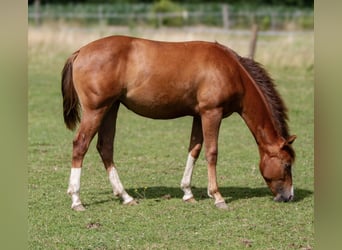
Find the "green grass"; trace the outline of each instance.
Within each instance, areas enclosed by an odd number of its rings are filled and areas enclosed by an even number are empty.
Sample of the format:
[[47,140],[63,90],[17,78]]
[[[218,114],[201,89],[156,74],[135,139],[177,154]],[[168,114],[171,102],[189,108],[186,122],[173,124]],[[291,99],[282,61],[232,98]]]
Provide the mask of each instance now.
[[60,72],[66,58],[74,50],[33,43],[29,45],[29,100],[28,199],[29,249],[242,249],[248,247],[255,249],[310,249],[314,247],[314,197],[313,193],[314,179],[313,142],[314,138],[313,81],[313,71],[305,66],[287,67],[279,67],[273,64],[266,65],[275,79],[289,109],[291,131],[299,137],[294,144],[297,155],[297,159],[294,168],[295,201],[290,203],[275,203],[258,170],[258,152],[253,138],[240,117],[234,115],[224,120],[220,131],[218,173],[218,180],[221,192],[228,203],[229,209],[223,212],[215,208],[213,201],[206,196],[207,172],[203,152],[197,163],[193,178],[194,193],[198,201],[195,205],[181,202],[182,192],[179,187],[187,156],[187,150],[191,127],[191,117],[165,121],[156,121],[140,117],[121,107],[118,120],[115,147],[115,158],[121,179],[127,191],[139,201],[139,205],[131,207],[122,205],[120,201],[113,197],[110,184],[93,142],[86,156],[81,181],[81,198],[87,209],[84,213],[76,213],[70,209],[71,199],[66,193],[70,170],[71,150],[73,134],[65,128],[62,116],[62,100],[60,90]]

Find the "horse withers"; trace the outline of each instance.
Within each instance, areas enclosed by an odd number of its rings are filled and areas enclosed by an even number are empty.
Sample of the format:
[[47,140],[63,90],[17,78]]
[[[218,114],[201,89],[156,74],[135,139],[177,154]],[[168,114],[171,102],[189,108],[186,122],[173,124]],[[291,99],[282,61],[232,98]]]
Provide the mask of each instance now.
[[62,72],[62,85],[64,120],[67,127],[72,130],[80,123],[73,141],[72,162],[68,192],[72,198],[72,209],[79,211],[84,210],[80,197],[80,179],[83,159],[94,136],[98,133],[97,148],[108,174],[115,195],[122,198],[124,204],[135,204],[135,200],[126,192],[120,180],[113,158],[113,146],[117,114],[120,104],[139,115],[154,119],[171,119],[184,116],[192,116],[193,120],[187,161],[180,188],[184,191],[183,201],[194,201],[191,185],[193,168],[204,143],[205,155],[208,166],[208,195],[213,198],[218,208],[228,208],[218,188],[216,172],[219,130],[222,119],[236,112],[242,117],[256,140],[260,154],[260,171],[268,186],[274,195],[276,201],[290,201],[294,197],[291,170],[295,155],[292,144],[296,137],[289,135],[287,121],[287,110],[269,75],[261,65],[251,59],[242,57],[230,49],[220,44],[200,41],[171,43],[121,36],[111,36],[94,41],[74,52],[67,60]]

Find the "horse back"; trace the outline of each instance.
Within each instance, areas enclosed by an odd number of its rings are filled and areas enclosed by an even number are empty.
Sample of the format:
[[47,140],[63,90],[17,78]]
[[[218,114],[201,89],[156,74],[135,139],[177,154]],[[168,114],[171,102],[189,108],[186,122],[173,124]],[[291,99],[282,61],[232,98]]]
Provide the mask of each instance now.
[[81,96],[80,99],[93,100],[92,106],[101,105],[111,100],[119,100],[130,109],[137,113],[147,117],[164,119],[177,117],[185,115],[194,115],[199,113],[202,107],[222,105],[235,91],[233,86],[237,83],[239,78],[234,70],[234,55],[229,53],[216,44],[207,42],[181,42],[177,43],[163,42],[120,36],[112,36],[95,41],[80,49],[80,52],[74,63],[75,88]]

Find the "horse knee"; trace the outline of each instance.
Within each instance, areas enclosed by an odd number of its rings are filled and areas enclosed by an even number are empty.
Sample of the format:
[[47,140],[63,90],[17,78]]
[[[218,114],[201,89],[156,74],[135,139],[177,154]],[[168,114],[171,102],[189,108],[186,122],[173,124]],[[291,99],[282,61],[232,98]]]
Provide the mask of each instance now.
[[217,148],[211,148],[207,150],[206,155],[207,162],[210,164],[216,164],[217,160],[218,152]]
[[207,189],[208,195],[210,197],[214,197],[212,196],[218,192],[218,188],[216,187],[208,187],[208,191]]

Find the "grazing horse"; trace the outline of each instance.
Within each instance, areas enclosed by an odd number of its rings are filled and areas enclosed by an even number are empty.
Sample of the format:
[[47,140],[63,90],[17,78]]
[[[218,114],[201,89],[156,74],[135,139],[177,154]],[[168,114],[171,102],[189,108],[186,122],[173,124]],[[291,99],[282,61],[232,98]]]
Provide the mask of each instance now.
[[269,75],[261,65],[251,59],[242,57],[230,49],[220,44],[200,41],[186,42],[162,42],[123,36],[111,36],[94,41],[74,52],[67,60],[62,72],[62,85],[64,120],[67,127],[72,130],[81,122],[73,141],[72,162],[68,191],[72,199],[72,209],[79,211],[85,210],[79,197],[81,170],[84,157],[94,136],[98,133],[97,148],[108,174],[115,195],[122,198],[124,204],[135,204],[135,200],[126,192],[120,180],[113,158],[113,146],[118,108],[121,103],[138,115],[154,119],[170,119],[185,116],[193,116],[188,158],[180,187],[184,192],[183,201],[195,201],[191,189],[191,181],[194,164],[200,153],[203,143],[205,147],[205,155],[208,166],[208,195],[214,199],[217,208],[228,208],[219,190],[216,175],[216,167],[218,151],[218,137],[221,120],[236,112],[242,117],[256,140],[260,155],[260,172],[277,201],[289,201],[294,198],[291,169],[295,156],[292,144],[297,136],[289,135],[287,121],[287,110]]

